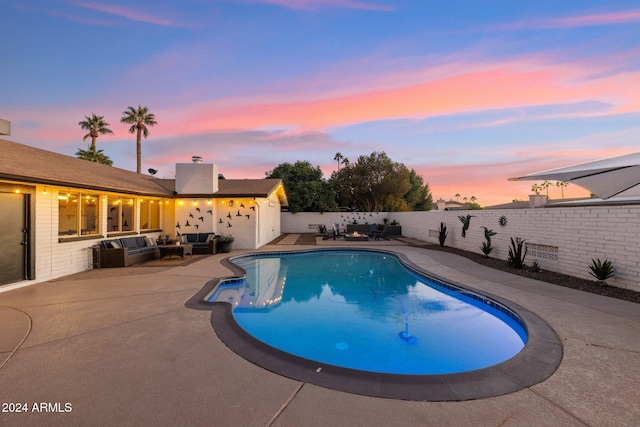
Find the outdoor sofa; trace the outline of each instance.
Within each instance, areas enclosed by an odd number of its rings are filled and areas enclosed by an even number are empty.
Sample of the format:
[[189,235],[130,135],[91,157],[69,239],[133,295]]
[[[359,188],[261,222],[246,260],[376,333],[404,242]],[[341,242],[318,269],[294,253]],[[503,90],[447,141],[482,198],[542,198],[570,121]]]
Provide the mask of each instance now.
[[101,268],[124,267],[149,260],[160,258],[160,252],[154,238],[142,236],[133,236],[114,239],[110,239],[101,241],[99,249],[99,264]]
[[181,243],[187,243],[193,245],[193,254],[213,254],[217,253],[217,240],[219,236],[212,232],[206,233],[185,233],[180,236]]

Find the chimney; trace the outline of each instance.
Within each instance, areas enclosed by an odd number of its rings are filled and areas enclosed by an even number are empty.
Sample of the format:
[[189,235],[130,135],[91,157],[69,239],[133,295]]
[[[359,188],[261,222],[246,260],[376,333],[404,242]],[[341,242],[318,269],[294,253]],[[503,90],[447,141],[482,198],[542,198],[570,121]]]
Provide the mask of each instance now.
[[198,156],[192,156],[192,163],[180,163],[176,164],[176,175],[175,190],[177,194],[192,195],[210,195],[218,192],[218,169],[216,165],[202,162],[202,157]]

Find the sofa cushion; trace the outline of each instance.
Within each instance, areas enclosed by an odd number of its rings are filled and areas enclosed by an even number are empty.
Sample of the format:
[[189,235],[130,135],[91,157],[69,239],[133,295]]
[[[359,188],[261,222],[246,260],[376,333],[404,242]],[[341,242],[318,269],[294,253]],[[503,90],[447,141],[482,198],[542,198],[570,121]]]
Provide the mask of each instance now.
[[147,242],[144,236],[138,236],[137,235],[136,240],[137,247],[143,247],[148,246],[147,243]]
[[182,235],[183,237],[183,242],[186,243],[196,243],[198,235],[195,233],[187,233]]
[[123,238],[121,239],[123,246],[123,247],[135,249],[136,248],[138,248],[138,244],[137,239],[136,237],[130,237],[128,238]]
[[151,247],[156,246],[157,244],[156,240],[153,238],[149,236],[145,236],[146,246]]
[[197,242],[200,243],[208,243],[213,235],[215,233],[199,233],[197,237]]
[[120,241],[118,240],[113,240],[109,242],[110,247],[113,248],[118,249],[122,247]]

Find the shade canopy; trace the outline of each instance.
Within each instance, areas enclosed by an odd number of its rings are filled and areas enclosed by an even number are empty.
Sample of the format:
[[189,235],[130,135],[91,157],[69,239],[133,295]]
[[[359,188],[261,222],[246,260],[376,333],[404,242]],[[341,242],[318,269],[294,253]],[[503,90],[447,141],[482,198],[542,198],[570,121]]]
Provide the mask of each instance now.
[[624,197],[640,197],[640,152],[631,154],[550,170],[538,172],[519,177],[509,178],[510,181],[533,180],[539,180],[560,181],[574,184],[586,189],[599,198],[608,199],[615,196]]

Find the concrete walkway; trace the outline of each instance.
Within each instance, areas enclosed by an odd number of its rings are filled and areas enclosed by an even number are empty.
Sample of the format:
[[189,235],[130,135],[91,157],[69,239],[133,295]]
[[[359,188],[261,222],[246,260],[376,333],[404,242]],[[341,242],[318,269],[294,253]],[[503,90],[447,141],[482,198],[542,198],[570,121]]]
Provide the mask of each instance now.
[[[564,343],[564,359],[555,374],[542,383],[510,395],[471,401],[439,403],[372,398],[339,392],[285,378],[249,363],[229,350],[217,337],[209,322],[209,312],[189,309],[183,305],[208,280],[230,274],[219,261],[230,254],[215,255],[189,265],[170,268],[146,267],[94,270],[0,294],[0,426],[91,426],[95,425],[216,426],[531,426],[637,426],[640,419],[640,403],[637,394],[640,383],[640,305],[550,285],[484,267],[452,254],[385,242],[383,248],[404,253],[411,261],[443,277],[507,298],[537,313],[554,328]],[[282,246],[272,245],[262,250],[283,250]],[[291,246],[293,250],[315,247]]]

